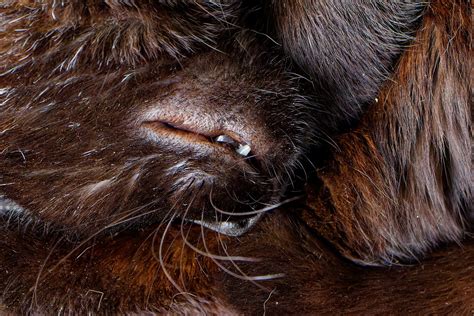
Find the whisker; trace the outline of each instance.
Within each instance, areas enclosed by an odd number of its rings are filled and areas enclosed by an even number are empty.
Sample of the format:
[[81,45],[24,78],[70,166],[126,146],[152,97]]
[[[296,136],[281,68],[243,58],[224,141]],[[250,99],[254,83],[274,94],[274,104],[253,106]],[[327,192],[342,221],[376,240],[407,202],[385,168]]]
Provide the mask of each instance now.
[[[201,250],[190,243],[185,236],[183,228],[184,224],[184,220],[194,200],[194,197],[193,199],[183,214],[181,223],[180,228],[181,235],[185,244],[197,253],[209,258],[221,269],[225,272],[234,277],[243,280],[251,281],[260,280],[264,280],[267,278],[271,279],[275,277],[274,275],[266,276],[255,276],[257,277],[248,276],[244,273],[235,265],[234,261],[231,256],[221,256],[213,254],[211,252],[207,246],[205,239],[204,230],[203,226],[200,226],[201,230],[201,234],[205,251]],[[237,274],[232,271],[228,269],[219,262],[219,260],[229,261],[233,263],[236,268],[243,274],[241,275]],[[201,212],[201,220],[204,220],[204,212]],[[266,290],[266,288],[258,284],[255,285]],[[248,258],[254,260],[254,259],[244,257],[246,262]]]
[[[169,230],[172,222],[176,216],[176,213],[174,213],[171,218],[168,222],[165,228],[161,237],[159,246],[158,251],[158,259],[160,263],[162,270],[166,277],[175,288],[181,293],[186,293],[175,281],[171,275],[166,267],[163,257],[163,249],[164,241]],[[156,240],[157,234],[159,230],[155,230],[154,237],[153,235],[153,240]],[[152,253],[155,254],[154,245],[155,244],[153,241],[152,246]]]
[[[268,290],[267,288],[255,282],[256,281],[261,281],[266,280],[261,277],[269,277],[268,281],[269,280],[279,276],[275,275],[261,276],[249,276],[244,272],[240,268],[235,262],[234,260],[230,260],[230,261],[240,274],[237,274],[223,266],[222,264],[213,260],[222,270],[230,275],[239,279],[249,281],[258,287],[263,290]],[[206,251],[209,252],[205,238],[204,233],[204,229],[201,225],[201,233],[203,240],[203,245]],[[218,238],[219,243],[220,243],[222,248],[226,254],[228,258],[233,258],[228,253],[224,244],[221,238]]]
[[34,286],[29,290],[33,292],[32,295],[32,299],[30,307],[31,310],[33,310],[33,304],[38,305],[37,302],[37,290],[39,283],[40,283],[42,274],[46,265],[46,264],[56,248],[63,239],[63,236],[56,241],[56,242],[51,249],[41,266],[37,276],[35,282]]
[[[159,246],[158,251],[158,258],[156,257],[155,242],[159,229],[161,225],[155,231],[153,235],[152,250],[152,254],[154,258],[158,260],[163,271],[166,277],[175,288],[190,301],[192,300],[187,292],[183,290],[173,278],[166,267],[164,260],[163,251],[163,247],[166,236],[172,224],[173,220],[177,217],[177,213],[175,211],[169,220],[161,237]],[[193,200],[194,201],[195,195],[190,202],[185,212],[186,214],[192,204]],[[172,212],[174,208],[178,201],[177,199],[173,206],[168,213],[168,214]]]
[[[117,220],[117,222],[114,222],[100,229],[91,235],[81,242],[75,247],[67,254],[61,259],[50,269],[47,271],[50,273],[55,270],[58,266],[62,264],[75,252],[95,237],[106,230],[118,225],[122,224],[131,220],[130,218],[126,218],[133,212],[131,212],[122,217]],[[143,213],[138,216],[138,217],[147,215],[156,211],[157,210],[151,210],[153,211]],[[136,209],[133,213],[140,211],[142,209],[148,205],[145,205]]]
[[281,206],[300,199],[305,198],[302,195],[290,198],[282,201],[276,204],[271,205],[257,210],[245,212],[240,212],[236,213],[232,212],[228,212],[221,209],[214,204],[212,197],[212,189],[209,196],[210,198],[210,203],[214,209],[220,213],[225,215],[238,216],[242,216],[257,215],[263,213],[268,212],[277,208]]
[[[211,253],[210,253],[207,248],[206,251],[203,251],[191,244],[184,236],[183,228],[184,224],[184,220],[185,216],[183,216],[183,218],[181,222],[181,230],[184,243],[190,248],[194,251],[199,254],[207,257],[211,259],[219,260],[224,261],[234,261],[253,262],[257,262],[261,261],[257,258],[254,258],[237,256],[233,257],[216,255]],[[203,230],[203,226],[200,225],[201,229],[202,230]],[[201,234],[202,238],[204,238],[204,234]],[[201,216],[201,217],[203,221],[203,216]]]

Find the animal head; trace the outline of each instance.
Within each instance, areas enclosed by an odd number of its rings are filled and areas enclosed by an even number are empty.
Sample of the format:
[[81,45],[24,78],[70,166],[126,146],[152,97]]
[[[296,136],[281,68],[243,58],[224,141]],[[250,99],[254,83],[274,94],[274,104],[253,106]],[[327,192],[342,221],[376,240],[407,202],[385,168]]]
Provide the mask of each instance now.
[[23,207],[15,209],[33,218],[76,234],[82,234],[105,228],[148,225],[166,220],[180,219],[200,224],[228,235],[238,235],[249,228],[259,217],[261,209],[280,200],[305,149],[314,140],[310,105],[302,95],[302,81],[287,70],[287,64],[272,42],[247,27],[237,5],[216,5],[211,2],[194,3],[185,9],[171,4],[140,2],[106,2],[99,4],[77,1],[62,3],[15,2],[2,8],[7,32],[3,33],[1,57],[0,165],[4,195]]

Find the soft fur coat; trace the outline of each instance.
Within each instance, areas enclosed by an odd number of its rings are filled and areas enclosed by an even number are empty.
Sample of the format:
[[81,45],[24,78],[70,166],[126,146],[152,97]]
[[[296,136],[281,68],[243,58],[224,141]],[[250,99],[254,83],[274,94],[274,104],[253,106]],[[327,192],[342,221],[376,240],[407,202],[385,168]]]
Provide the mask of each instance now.
[[[471,5],[468,1],[403,1],[351,3],[310,0],[264,1],[216,1],[78,0],[62,1],[8,0],[0,5],[0,162],[0,313],[72,314],[95,313],[220,314],[433,313],[473,314],[474,310],[474,268],[471,104],[472,100]],[[202,128],[203,122],[216,122],[251,140],[256,158],[244,163],[228,158],[228,145],[220,158],[159,139],[159,149],[137,132],[137,113],[159,108],[180,118],[192,116],[191,125]],[[225,236],[190,222],[212,220],[218,209],[234,213],[251,213],[270,204],[275,205],[249,231],[238,237]]]

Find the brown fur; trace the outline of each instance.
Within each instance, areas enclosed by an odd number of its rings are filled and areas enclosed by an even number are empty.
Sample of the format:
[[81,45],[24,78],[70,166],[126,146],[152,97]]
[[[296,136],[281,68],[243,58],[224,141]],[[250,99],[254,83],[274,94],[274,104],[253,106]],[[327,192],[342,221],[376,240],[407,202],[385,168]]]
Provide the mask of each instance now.
[[[0,231],[0,309],[1,313],[78,314],[91,313],[230,314],[422,313],[474,314],[472,220],[471,131],[470,40],[470,5],[465,1],[433,1],[427,5],[402,0],[390,2],[387,7],[314,1],[201,2],[117,0],[109,1],[49,1],[17,0],[0,4],[0,194],[24,207],[22,213],[2,212]],[[191,117],[194,126],[215,120],[248,136],[258,151],[252,164],[230,158],[222,150],[213,155],[161,141],[152,142],[136,133],[139,114],[154,108],[164,109],[180,119]],[[221,236],[187,220],[219,217],[218,209],[236,213],[257,209],[281,199],[306,183],[307,200],[270,212],[248,233],[238,238]],[[306,156],[319,167],[304,179],[297,173]]]
[[260,283],[264,290],[246,281],[238,281],[230,276],[225,276],[224,287],[228,302],[244,314],[279,314],[302,315],[337,314],[373,315],[384,314],[397,315],[416,314],[440,314],[471,315],[474,310],[474,285],[472,281],[474,270],[472,263],[474,256],[474,245],[472,240],[465,242],[463,246],[453,245],[439,249],[426,260],[407,265],[396,265],[389,267],[361,267],[340,257],[328,243],[315,235],[313,230],[298,219],[292,218],[283,212],[262,223],[259,230],[255,231],[236,242],[231,249],[236,249],[232,254],[261,258],[260,263],[238,264],[243,272],[250,276],[283,273],[284,277]]
[[336,243],[346,255],[369,264],[414,259],[441,243],[462,240],[472,223],[473,215],[472,201],[473,191],[471,155],[471,113],[472,91],[470,87],[471,64],[469,59],[470,23],[469,7],[467,3],[459,2],[447,3],[434,1],[423,17],[423,23],[412,46],[402,55],[390,80],[386,82],[356,129],[338,138],[338,147],[328,167],[318,173],[324,186],[308,201],[314,210],[305,214],[307,221],[330,240]]
[[[225,239],[187,222],[191,220],[227,218],[217,210],[237,213],[261,208],[281,198],[305,149],[314,139],[309,101],[301,95],[301,81],[265,36],[243,29],[245,13],[234,16],[240,7],[197,2],[186,6],[144,1],[77,1],[63,2],[11,1],[1,8],[4,31],[0,40],[1,129],[0,146],[1,193],[24,209],[2,212],[0,230],[4,237],[0,244],[1,302],[10,310],[21,312],[126,312],[204,309],[221,305],[211,286],[217,267],[206,253],[224,252]],[[237,158],[225,148],[209,144],[193,147],[178,138],[152,139],[140,133],[143,112],[162,110],[169,120],[204,128],[213,122],[221,129],[231,129],[252,144],[255,158]]]

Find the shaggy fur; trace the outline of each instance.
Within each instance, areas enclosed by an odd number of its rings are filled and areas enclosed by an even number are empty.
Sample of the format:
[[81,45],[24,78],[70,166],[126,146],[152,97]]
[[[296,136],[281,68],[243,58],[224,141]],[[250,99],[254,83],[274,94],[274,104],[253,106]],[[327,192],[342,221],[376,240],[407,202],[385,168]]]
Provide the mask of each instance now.
[[308,202],[314,210],[305,213],[305,218],[317,230],[338,246],[345,255],[368,264],[390,263],[401,259],[405,261],[416,258],[443,242],[461,241],[472,225],[473,215],[473,195],[471,143],[472,138],[471,113],[472,91],[470,85],[471,64],[469,56],[470,42],[470,5],[461,1],[448,4],[442,1],[433,1],[425,12],[421,27],[415,35],[415,40],[401,57],[390,80],[385,83],[355,130],[337,138],[337,148],[326,168],[318,173],[323,185]]
[[[312,104],[301,94],[304,81],[290,71],[289,64],[265,36],[245,28],[246,11],[236,5],[216,5],[212,3],[176,4],[143,1],[127,2],[68,1],[13,1],[3,5],[0,68],[1,78],[0,146],[1,194],[22,208],[3,208],[1,231],[4,237],[0,243],[1,301],[10,309],[23,312],[66,312],[85,313],[95,309],[112,312],[162,311],[175,306],[204,309],[220,304],[210,285],[217,268],[208,253],[222,252],[219,258],[226,258],[224,239],[188,222],[193,221],[219,221],[241,218],[238,213],[255,211],[280,201],[306,148],[317,139]],[[252,154],[244,159],[225,147],[210,142],[209,137],[226,134],[252,146]],[[185,126],[177,131],[162,127],[157,134],[142,126],[158,119],[168,125]],[[190,136],[186,129],[200,129],[200,136]]]
[[[472,220],[471,127],[470,5],[465,1],[399,1],[342,4],[336,1],[215,1],[81,0],[59,1],[9,0],[0,5],[0,199],[0,219],[0,312],[51,314],[116,313],[198,314],[309,313],[474,313]],[[305,184],[306,200],[269,213],[249,232],[238,238],[220,235],[190,221],[229,221],[252,215],[297,193]],[[210,144],[210,139],[223,133],[252,146],[250,157],[237,156],[229,145]],[[156,133],[142,127],[157,118],[180,130],[161,127]],[[188,131],[198,129],[200,136],[190,136]],[[391,266],[402,261],[414,266]]]
[[[123,219],[125,212],[140,212],[139,221],[161,221],[171,209],[200,218],[203,208],[212,218],[216,214],[209,200],[214,199],[218,208],[231,212],[274,202],[284,189],[302,151],[314,138],[310,110],[305,99],[298,94],[298,79],[286,72],[285,66],[276,53],[265,53],[265,46],[254,42],[254,35],[243,30],[224,42],[226,32],[233,30],[232,21],[222,20],[221,14],[232,17],[233,9],[196,6],[183,10],[143,2],[143,8],[115,3],[109,5],[85,4],[78,9],[74,1],[66,6],[13,4],[5,9],[6,27],[2,67],[3,106],[0,118],[2,128],[1,151],[4,158],[0,164],[4,183],[25,183],[25,185],[6,185],[3,193],[31,212],[44,223],[65,227],[66,232],[85,236]],[[188,148],[175,138],[160,139],[143,133],[140,125],[153,119],[154,115],[171,124],[197,126],[209,133],[229,130],[253,146],[253,156],[246,159],[259,166],[255,168],[244,161],[209,154],[209,148],[195,150]],[[223,37],[221,44],[187,57],[177,57],[198,50],[204,39],[211,41],[211,30],[215,31],[214,38]],[[177,31],[192,21],[196,27],[189,26],[184,37]],[[169,27],[169,36],[176,36],[181,42],[159,35]],[[198,32],[202,41],[194,40],[193,32]],[[231,22],[230,29],[218,30],[218,26],[224,27]],[[79,18],[74,15],[78,10],[84,14]],[[155,219],[142,215],[150,212]],[[146,14],[154,17],[147,21]]]

